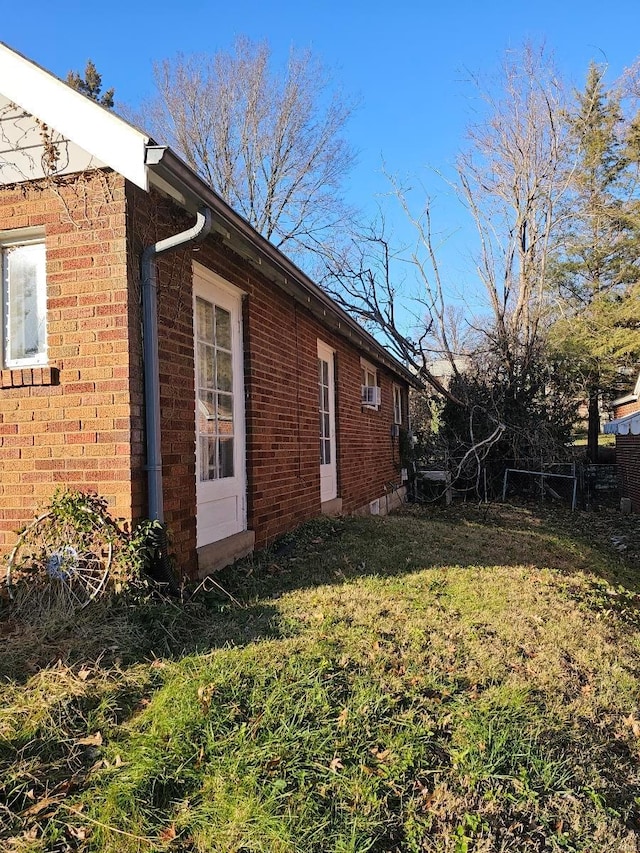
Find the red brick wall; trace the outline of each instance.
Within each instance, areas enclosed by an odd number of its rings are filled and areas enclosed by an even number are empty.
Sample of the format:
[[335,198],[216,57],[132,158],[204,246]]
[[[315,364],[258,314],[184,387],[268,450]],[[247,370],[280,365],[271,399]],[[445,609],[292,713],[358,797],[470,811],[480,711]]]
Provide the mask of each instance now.
[[[146,515],[146,475],[144,468],[142,355],[139,263],[143,247],[193,222],[156,194],[147,195],[112,173],[98,172],[75,179],[0,190],[0,230],[42,225],[46,232],[49,366],[46,370],[2,371],[0,378],[0,551],[8,551],[16,529],[31,519],[38,508],[48,502],[57,486],[93,490],[108,498],[113,514],[130,521]],[[398,483],[398,440],[392,440],[392,376],[379,367],[383,403],[380,412],[360,408],[360,352],[329,331],[307,311],[213,236],[196,254],[189,248],[158,259],[161,415],[165,512],[174,551],[184,572],[195,571],[195,426],[192,297],[192,263],[193,257],[245,291],[244,314],[248,494],[248,523],[260,546],[320,512],[318,415],[317,410],[317,338],[336,350],[338,492],[347,513],[382,495],[389,480]]]
[[[363,408],[360,403],[361,375],[360,353],[341,340],[334,338],[334,345],[336,349],[338,412],[340,434],[338,452],[339,474],[339,493],[343,499],[343,511],[352,512],[385,493],[385,488],[390,482],[400,486],[399,440],[392,437],[391,431],[393,422],[393,375],[377,364],[378,382],[381,388],[381,405],[379,411]],[[406,411],[406,387],[404,410]],[[372,362],[370,357],[365,359]]]
[[[347,513],[384,494],[385,485],[392,480],[399,485],[398,440],[390,438],[393,418],[392,375],[379,367],[379,381],[382,386],[382,408],[377,412],[362,409],[360,402],[361,370],[359,352],[340,337],[326,330],[309,312],[220,241],[219,237],[211,236],[197,249],[180,250],[160,260],[158,270],[160,317],[159,333],[161,370],[162,444],[166,518],[172,537],[173,547],[183,569],[191,573],[195,567],[195,409],[191,263],[194,258],[246,293],[243,303],[243,327],[245,358],[246,440],[248,492],[248,528],[255,530],[258,547],[320,513],[317,359],[317,338],[336,350],[336,365],[338,444],[338,492]],[[146,244],[192,224],[192,219],[181,215],[173,220],[168,202],[130,187],[128,194],[132,239],[130,247],[133,292],[140,290],[135,261]]]
[[616,458],[622,493],[625,497],[630,497],[634,511],[640,512],[640,436],[629,435],[616,437]]
[[399,441],[390,437],[393,420],[393,376],[378,364],[378,381],[382,388],[382,404],[379,411],[363,409],[360,402],[361,375],[360,352],[340,336],[328,330],[312,314],[218,241],[208,240],[196,259],[247,293],[243,307],[246,401],[248,498],[248,527],[255,530],[258,547],[320,513],[317,346],[318,338],[336,351],[336,400],[338,496],[343,498],[343,511],[350,512],[383,495],[389,481],[399,485]]
[[129,520],[134,512],[130,455],[132,437],[137,438],[132,426],[128,337],[132,320],[127,288],[126,263],[125,180],[113,173],[97,172],[80,177],[0,189],[0,231],[36,226],[45,228],[46,247],[48,370],[3,371],[0,392],[0,553],[7,553],[18,528],[30,520],[38,508],[46,504],[59,485],[94,491],[108,498],[113,514]]
[[[616,461],[622,496],[630,497],[634,511],[640,512],[640,436],[629,435],[625,436],[617,435],[616,440]],[[640,401],[632,401],[615,407],[614,415],[616,419],[621,418],[640,410]]]
[[[168,527],[171,547],[182,572],[193,575],[196,570],[195,391],[192,301],[192,263],[193,251],[189,248],[162,255],[157,260],[159,364],[160,379],[161,439],[165,520]],[[127,184],[129,279],[135,321],[131,330],[132,396],[137,411],[143,412],[143,365],[142,361],[140,261],[143,249],[157,241],[192,226],[193,218],[176,210],[172,204],[156,193],[147,194],[131,184]],[[139,502],[136,507],[138,517],[147,517],[145,454],[143,438],[132,449],[132,466]],[[138,424],[142,433],[144,422],[142,416]]]
[[636,411],[640,411],[640,401],[632,401],[622,405],[616,406],[614,410],[614,418],[617,419],[623,417]]
[[[2,371],[0,378],[0,552],[7,552],[18,528],[30,520],[37,509],[49,501],[57,485],[94,491],[108,498],[113,514],[130,522],[146,515],[146,478],[144,463],[142,358],[139,263],[144,246],[193,223],[157,194],[147,195],[112,173],[97,172],[74,179],[0,190],[0,230],[42,225],[46,232],[49,366],[46,370]],[[399,483],[397,439],[390,438],[393,419],[392,376],[378,365],[383,402],[380,411],[363,410],[360,404],[360,353],[343,339],[325,329],[317,319],[213,236],[196,254],[190,249],[177,251],[158,260],[162,444],[165,510],[174,551],[184,572],[195,571],[195,421],[191,260],[195,258],[246,292],[244,317],[248,493],[248,524],[260,546],[320,512],[318,415],[317,411],[317,338],[336,350],[338,490],[347,513],[383,494],[388,481]]]

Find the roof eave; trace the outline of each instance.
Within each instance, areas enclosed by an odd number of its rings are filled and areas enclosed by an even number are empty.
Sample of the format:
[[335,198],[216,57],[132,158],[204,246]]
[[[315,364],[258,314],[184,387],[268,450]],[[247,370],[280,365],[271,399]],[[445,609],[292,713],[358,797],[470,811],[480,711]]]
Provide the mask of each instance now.
[[67,84],[0,41],[0,77],[3,95],[31,115],[66,138],[73,140],[76,144],[144,190],[148,189],[145,150],[149,137],[109,110],[75,90]]
[[167,146],[148,145],[146,151],[146,164],[151,174],[151,183],[170,195],[187,210],[194,213],[203,206],[210,208],[216,216],[215,228],[226,240],[240,242],[243,256],[264,271],[269,269],[277,284],[290,294],[341,335],[372,356],[413,387],[422,388],[422,383],[403,365],[392,356],[376,339],[360,326],[296,265],[238,214],[186,164]]

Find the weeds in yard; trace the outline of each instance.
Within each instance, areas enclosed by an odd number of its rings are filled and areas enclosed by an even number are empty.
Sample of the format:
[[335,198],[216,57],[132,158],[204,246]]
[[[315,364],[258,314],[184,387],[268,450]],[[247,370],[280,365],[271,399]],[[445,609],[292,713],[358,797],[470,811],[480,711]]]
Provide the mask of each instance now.
[[98,603],[71,624],[48,625],[44,636],[23,625],[5,623],[4,689],[0,702],[0,847],[15,851],[198,851],[302,853],[553,851],[640,851],[638,762],[640,662],[633,577],[622,560],[523,510],[512,507],[464,517],[420,511],[385,519],[322,520],[306,526],[266,554],[236,566],[217,578],[223,588],[180,605],[149,598]]

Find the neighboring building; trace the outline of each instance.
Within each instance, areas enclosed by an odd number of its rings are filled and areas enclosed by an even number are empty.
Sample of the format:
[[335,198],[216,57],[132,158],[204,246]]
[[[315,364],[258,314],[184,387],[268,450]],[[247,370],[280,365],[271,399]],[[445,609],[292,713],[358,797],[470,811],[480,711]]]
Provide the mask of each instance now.
[[416,379],[284,255],[256,232],[171,151],[14,52],[0,44],[0,242],[4,284],[0,402],[0,552],[6,553],[18,530],[59,486],[96,491],[108,499],[113,514],[130,523],[149,516],[166,520],[181,571],[192,576],[214,569],[323,512],[383,511],[402,492],[399,432],[408,428],[407,391]]
[[428,365],[430,374],[435,380],[448,390],[455,375],[456,371],[462,374],[469,370],[471,363],[470,357],[466,355],[457,355],[453,357],[453,362],[448,358],[435,359]]
[[634,391],[613,401],[614,420],[604,425],[604,432],[616,435],[616,460],[621,487],[621,492],[624,497],[629,497],[634,511],[640,512],[640,373],[635,384]]

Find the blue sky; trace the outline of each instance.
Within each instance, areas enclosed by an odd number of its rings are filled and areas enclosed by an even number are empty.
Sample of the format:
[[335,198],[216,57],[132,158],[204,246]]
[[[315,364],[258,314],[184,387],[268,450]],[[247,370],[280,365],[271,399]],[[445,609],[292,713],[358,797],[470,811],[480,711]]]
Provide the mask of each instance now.
[[435,200],[436,227],[446,234],[454,233],[443,253],[445,276],[459,284],[471,279],[470,232],[448,189],[431,170],[447,171],[464,141],[464,130],[473,113],[472,91],[468,84],[469,72],[491,72],[506,48],[520,46],[524,40],[543,41],[554,51],[561,73],[580,86],[590,59],[607,62],[613,79],[640,54],[640,1],[621,0],[609,5],[591,0],[540,0],[536,4],[499,0],[374,3],[361,0],[215,2],[200,0],[185,3],[112,0],[108,3],[48,2],[33,1],[26,5],[4,2],[0,25],[0,39],[63,78],[69,69],[82,70],[88,57],[94,60],[107,86],[116,86],[116,99],[134,105],[152,91],[152,62],[178,52],[211,51],[231,45],[236,34],[245,34],[254,39],[268,38],[278,59],[284,59],[291,45],[311,48],[332,70],[345,91],[360,99],[360,107],[349,128],[350,139],[360,156],[349,187],[350,202],[369,207],[388,187],[381,173],[382,158],[390,171],[404,175],[419,175]]

